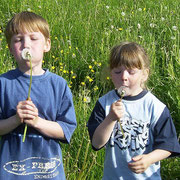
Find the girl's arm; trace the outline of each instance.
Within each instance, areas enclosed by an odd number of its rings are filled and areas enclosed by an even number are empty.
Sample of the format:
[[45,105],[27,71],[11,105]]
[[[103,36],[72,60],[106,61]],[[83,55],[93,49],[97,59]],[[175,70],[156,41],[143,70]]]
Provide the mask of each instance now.
[[150,153],[136,156],[132,158],[132,161],[134,162],[130,162],[128,165],[130,169],[134,172],[138,174],[141,173],[143,173],[150,165],[155,163],[166,158],[171,155],[171,152],[165,150],[159,149],[157,149],[155,150]]
[[104,120],[96,129],[93,135],[92,140],[92,145],[97,149],[99,149],[105,145],[108,141],[110,137],[113,130],[115,124],[117,120],[123,117],[124,113],[124,107],[122,102],[120,101],[122,100],[119,100],[117,101],[111,105],[111,108],[109,113]]

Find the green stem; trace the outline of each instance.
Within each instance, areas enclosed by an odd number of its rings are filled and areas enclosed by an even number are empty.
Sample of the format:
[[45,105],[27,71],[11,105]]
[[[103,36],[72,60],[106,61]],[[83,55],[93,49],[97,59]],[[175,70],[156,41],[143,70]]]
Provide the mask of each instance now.
[[[28,97],[27,100],[30,100],[31,87],[32,81],[32,64],[31,57],[29,58],[30,60],[30,81],[28,93]],[[23,142],[25,142],[26,135],[27,131],[27,124],[25,124],[24,133],[23,138]]]
[[[119,122],[121,131],[123,135],[123,138],[125,138],[124,132],[121,124],[120,119],[117,121]],[[120,100],[121,102],[124,95],[124,93],[122,91]]]

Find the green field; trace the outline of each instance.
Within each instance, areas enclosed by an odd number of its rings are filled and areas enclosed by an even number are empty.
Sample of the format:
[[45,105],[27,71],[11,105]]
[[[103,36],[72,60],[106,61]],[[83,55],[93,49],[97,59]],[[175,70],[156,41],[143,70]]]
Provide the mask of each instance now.
[[[7,22],[15,13],[26,10],[34,12],[44,17],[50,23],[52,50],[44,56],[43,66],[60,75],[66,79],[74,97],[78,126],[74,134],[70,145],[62,145],[63,151],[65,169],[68,180],[94,179],[99,180],[102,176],[104,153],[103,149],[97,152],[92,150],[87,131],[86,124],[97,99],[112,88],[108,73],[106,69],[108,62],[110,49],[115,45],[124,40],[135,41],[143,46],[147,51],[150,57],[151,63],[151,75],[148,84],[148,88],[162,101],[167,105],[170,110],[177,130],[178,136],[180,136],[180,4],[179,0],[162,0],[158,1],[152,0],[127,0],[123,1],[117,0],[92,0],[90,1],[83,0],[1,0],[0,5],[0,74],[5,72],[17,66],[13,61],[8,49],[3,32]],[[163,180],[171,180],[180,179],[180,158],[175,158],[162,161],[162,174]]]

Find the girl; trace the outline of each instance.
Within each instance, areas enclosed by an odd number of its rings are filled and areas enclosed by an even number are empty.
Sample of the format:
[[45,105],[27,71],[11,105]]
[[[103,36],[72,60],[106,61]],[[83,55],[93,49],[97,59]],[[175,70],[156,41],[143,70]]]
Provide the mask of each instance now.
[[[180,152],[180,146],[177,140],[176,132],[168,108],[149,91],[145,89],[145,82],[147,81],[149,73],[149,59],[144,49],[136,43],[132,42],[122,42],[121,44],[113,48],[110,55],[110,70],[112,81],[116,90],[112,90],[100,98],[97,102],[91,115],[87,125],[93,148],[97,150],[101,149],[104,145],[106,148],[106,152],[104,166],[103,180],[118,179],[126,180],[137,179],[160,180],[160,160],[176,154]],[[119,89],[124,92],[123,97],[122,98],[122,93],[118,93]]]

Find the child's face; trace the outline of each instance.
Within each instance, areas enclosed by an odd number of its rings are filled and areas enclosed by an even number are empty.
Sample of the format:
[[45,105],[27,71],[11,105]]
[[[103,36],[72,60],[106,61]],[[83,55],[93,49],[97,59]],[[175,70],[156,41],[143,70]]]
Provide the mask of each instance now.
[[126,96],[133,96],[137,95],[143,90],[141,86],[141,83],[145,82],[147,80],[148,76],[148,70],[143,70],[145,71],[135,68],[131,69],[127,69],[123,66],[119,66],[121,67],[113,68],[111,71],[111,75],[112,81],[114,85],[117,89],[122,86],[126,87],[124,89],[126,92]]
[[35,65],[42,64],[43,56],[44,52],[48,52],[50,49],[50,40],[46,40],[42,33],[40,32],[21,32],[18,34],[16,34],[11,38],[10,49],[11,54],[13,55],[17,62],[19,67],[24,68],[22,67],[29,66],[29,64],[27,61],[23,60],[21,55],[22,51],[24,48],[28,48],[30,51],[32,55],[32,65]]

